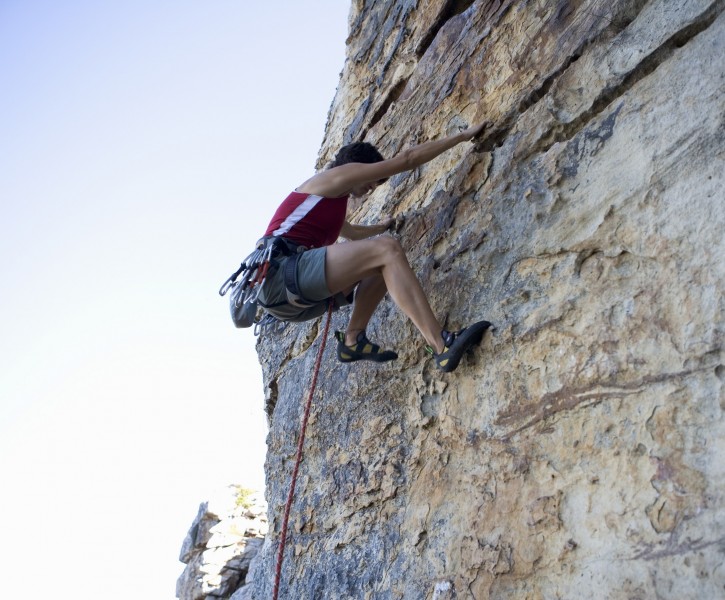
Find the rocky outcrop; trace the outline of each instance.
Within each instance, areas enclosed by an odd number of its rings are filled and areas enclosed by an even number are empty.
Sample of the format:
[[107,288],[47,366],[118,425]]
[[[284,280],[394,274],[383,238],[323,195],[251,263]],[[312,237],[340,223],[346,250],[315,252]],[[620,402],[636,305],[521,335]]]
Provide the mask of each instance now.
[[245,582],[251,560],[257,553],[267,532],[266,504],[261,493],[248,491],[238,486],[231,486],[219,492],[210,500],[201,504],[197,515],[183,543],[179,560],[187,566],[177,582],[176,597],[183,600],[229,599],[240,589],[237,600],[242,597],[241,588]]
[[[497,327],[455,373],[442,376],[425,356],[422,337],[388,300],[378,310],[369,328],[370,337],[398,351],[401,358],[389,365],[339,365],[328,349],[318,386],[290,527],[281,598],[439,598],[719,598],[725,591],[725,411],[723,346],[725,89],[725,2],[708,0],[583,0],[579,1],[355,0],[351,9],[347,59],[318,163],[322,167],[341,143],[362,138],[377,144],[384,155],[476,122],[491,122],[477,145],[461,145],[420,169],[394,177],[354,210],[351,219],[366,223],[391,214],[405,220],[398,234],[438,316],[454,329],[483,317]],[[317,320],[260,337],[270,428],[266,471],[271,530],[255,563],[249,598],[270,598],[281,523],[306,389],[320,341],[321,323]],[[333,328],[345,328],[346,311],[333,316]]]

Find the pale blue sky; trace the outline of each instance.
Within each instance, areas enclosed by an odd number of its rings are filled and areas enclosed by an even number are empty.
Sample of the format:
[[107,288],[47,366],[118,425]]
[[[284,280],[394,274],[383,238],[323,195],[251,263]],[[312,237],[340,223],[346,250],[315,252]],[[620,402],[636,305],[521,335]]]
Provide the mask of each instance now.
[[5,519],[1,557],[5,573],[3,597],[69,596],[78,599],[173,599],[180,546],[197,508],[213,490],[232,482],[261,487],[264,446],[263,389],[251,331],[235,330],[217,289],[248,251],[285,195],[313,172],[327,114],[343,64],[349,2],[339,1],[252,3],[245,0],[91,1],[2,0],[0,7],[0,397],[0,512]]

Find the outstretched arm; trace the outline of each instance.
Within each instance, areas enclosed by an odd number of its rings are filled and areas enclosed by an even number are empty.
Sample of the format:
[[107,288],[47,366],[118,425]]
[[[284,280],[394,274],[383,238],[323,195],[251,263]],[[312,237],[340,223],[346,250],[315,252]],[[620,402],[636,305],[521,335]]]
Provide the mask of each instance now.
[[329,197],[339,197],[347,194],[355,187],[363,184],[377,182],[399,173],[413,169],[432,160],[447,150],[465,141],[474,139],[486,127],[484,123],[444,138],[427,142],[407,149],[390,159],[375,163],[350,163],[321,172],[303,184],[299,189]]
[[[392,159],[381,163],[375,163],[368,166],[383,165],[386,163],[397,163],[396,159],[400,159],[404,164],[404,168],[397,168],[401,165],[395,164],[390,166],[396,169],[391,175],[404,171],[413,169],[430,161],[447,150],[462,142],[474,139],[485,128],[486,123],[467,129],[458,133],[439,140],[435,140],[424,143],[405,150],[400,154]],[[379,179],[373,179],[368,181],[376,181]]]

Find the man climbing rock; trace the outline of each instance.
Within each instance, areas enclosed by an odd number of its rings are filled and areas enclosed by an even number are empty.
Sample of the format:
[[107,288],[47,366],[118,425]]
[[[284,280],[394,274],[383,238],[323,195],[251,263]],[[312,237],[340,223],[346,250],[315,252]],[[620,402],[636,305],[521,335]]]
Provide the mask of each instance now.
[[[412,147],[387,160],[369,143],[359,142],[346,145],[339,151],[330,167],[305,181],[283,201],[272,218],[262,242],[265,247],[275,247],[269,254],[278,268],[270,269],[258,293],[257,301],[266,312],[283,321],[302,321],[318,317],[332,300],[336,306],[354,304],[346,332],[336,332],[338,359],[343,362],[366,360],[381,362],[397,359],[397,354],[391,350],[383,350],[366,337],[366,326],[386,292],[421,332],[439,368],[446,372],[454,371],[467,348],[479,342],[490,323],[482,320],[456,332],[444,330],[434,315],[425,294],[398,241],[392,236],[384,235],[373,240],[368,238],[383,233],[391,226],[392,218],[373,226],[352,225],[345,220],[348,197],[362,197],[393,175],[419,167],[458,144],[476,137],[485,126],[479,125],[450,136]],[[339,236],[346,238],[347,242],[335,243]]]

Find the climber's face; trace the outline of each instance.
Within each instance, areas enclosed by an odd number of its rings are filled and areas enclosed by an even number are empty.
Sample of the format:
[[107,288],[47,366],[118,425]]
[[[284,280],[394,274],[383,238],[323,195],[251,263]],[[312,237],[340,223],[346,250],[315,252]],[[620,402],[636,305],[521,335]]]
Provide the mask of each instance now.
[[372,191],[380,185],[383,181],[379,181],[375,182],[370,182],[353,187],[350,193],[353,197],[360,197],[364,196]]

